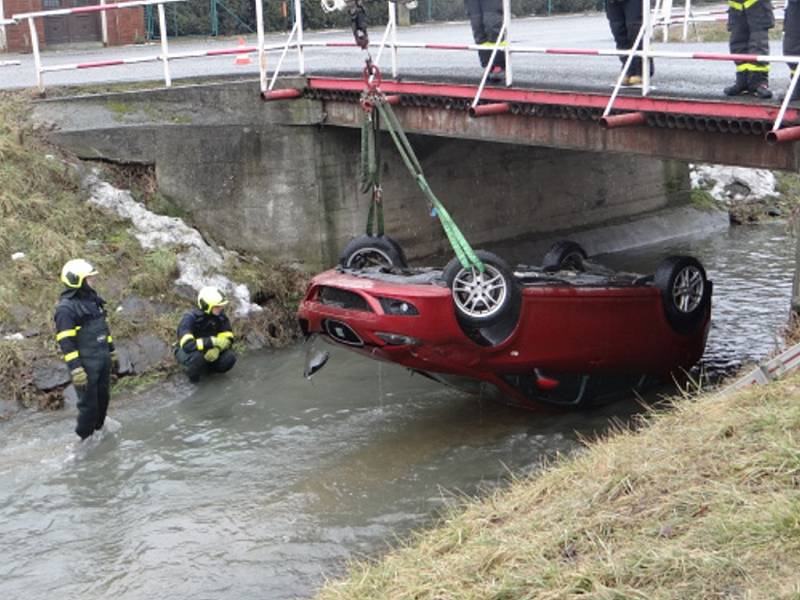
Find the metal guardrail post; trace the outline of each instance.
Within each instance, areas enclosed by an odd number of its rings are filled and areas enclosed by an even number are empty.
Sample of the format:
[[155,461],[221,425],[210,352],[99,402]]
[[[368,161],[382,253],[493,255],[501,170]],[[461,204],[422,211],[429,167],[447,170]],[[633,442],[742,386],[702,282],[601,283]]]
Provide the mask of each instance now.
[[690,16],[692,12],[691,4],[691,0],[685,0],[684,11],[683,28],[682,35],[682,39],[685,43],[688,37],[688,28]]
[[301,0],[294,0],[294,6],[296,30],[298,50],[299,71],[300,75],[305,75],[304,48],[303,47],[303,25]]
[[671,25],[672,17],[672,8],[673,0],[663,0],[661,10],[663,24],[662,25],[662,41],[665,43],[669,41],[669,29]]
[[38,34],[33,17],[28,17],[27,19],[29,27],[32,51],[34,59],[34,65],[36,77],[37,88],[40,94],[44,94],[45,89],[44,87]]
[[7,45],[6,30],[6,20],[4,16],[4,0],[0,0],[0,50],[5,50]]
[[262,94],[267,91],[266,72],[266,56],[264,50],[264,28],[263,5],[263,0],[255,0],[255,6],[257,26],[257,35],[258,53],[257,57],[259,69],[259,81],[260,91]]
[[[102,42],[104,46],[108,46],[108,29],[107,12],[103,10],[100,14],[101,22],[101,32]],[[100,0],[100,6],[106,6],[106,0]]]
[[[391,57],[392,75],[395,79],[398,75],[397,62],[397,6],[395,2],[388,2],[388,19],[387,28],[390,28],[391,44]],[[384,50],[382,44],[380,51]]]
[[511,86],[513,81],[512,59],[511,58],[512,54],[510,46],[510,25],[511,19],[510,0],[503,0],[503,20],[504,24],[506,45],[504,49],[506,70],[505,71],[505,79],[506,86]]
[[171,79],[168,62],[169,58],[169,54],[167,37],[166,26],[165,11],[163,2],[157,5],[158,13],[161,48],[162,53],[161,58],[163,64],[164,78],[166,87],[171,87]]
[[[652,24],[653,23],[650,0],[643,0],[643,22],[644,36],[642,46],[642,97],[647,96],[650,91],[650,67],[649,54],[651,38],[653,29]],[[639,45],[634,45],[634,49],[638,46]]]

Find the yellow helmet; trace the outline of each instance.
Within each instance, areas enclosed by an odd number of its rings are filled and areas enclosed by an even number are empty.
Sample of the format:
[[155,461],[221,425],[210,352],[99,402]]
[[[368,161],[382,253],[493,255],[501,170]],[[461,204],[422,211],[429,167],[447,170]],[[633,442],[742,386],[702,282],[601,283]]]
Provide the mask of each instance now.
[[74,259],[69,261],[63,266],[60,277],[61,282],[68,287],[73,288],[81,288],[85,278],[89,276],[97,275],[97,272],[89,262],[83,259]]
[[211,313],[212,309],[218,306],[224,306],[228,304],[228,301],[223,293],[218,288],[211,286],[205,286],[199,292],[197,302],[198,307],[205,313],[207,314]]

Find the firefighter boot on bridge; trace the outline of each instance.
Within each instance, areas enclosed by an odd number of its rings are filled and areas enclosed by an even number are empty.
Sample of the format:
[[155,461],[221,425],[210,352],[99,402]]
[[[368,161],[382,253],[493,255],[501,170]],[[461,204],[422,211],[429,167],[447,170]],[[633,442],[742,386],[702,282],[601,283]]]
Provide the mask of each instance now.
[[[769,55],[769,31],[775,24],[773,8],[770,0],[745,0],[741,2],[734,0],[729,0],[728,17],[728,28],[730,32],[729,45],[731,54]],[[736,82],[723,90],[726,96],[735,96],[749,93],[761,99],[768,99],[772,97],[772,93],[768,86],[769,64],[752,60],[736,61]]]

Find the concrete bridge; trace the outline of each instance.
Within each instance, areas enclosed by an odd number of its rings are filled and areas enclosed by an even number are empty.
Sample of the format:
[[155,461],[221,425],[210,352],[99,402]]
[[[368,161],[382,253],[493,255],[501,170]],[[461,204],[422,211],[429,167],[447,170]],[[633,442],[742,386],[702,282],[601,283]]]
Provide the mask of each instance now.
[[[143,91],[56,98],[36,103],[34,118],[46,124],[54,140],[83,158],[154,165],[160,191],[180,205],[212,237],[228,246],[280,258],[299,259],[313,268],[332,264],[348,240],[364,230],[368,198],[357,190],[360,109],[356,93],[326,90],[324,80],[286,80],[287,89],[304,89],[307,97],[279,102],[260,102],[257,82],[228,82]],[[636,225],[636,239],[618,237],[588,248],[593,253],[625,248],[608,243],[644,244],[679,230],[688,233],[727,225],[727,216],[688,210],[689,184],[687,163],[638,153],[601,152],[562,131],[584,131],[585,140],[617,135],[615,130],[604,130],[589,118],[508,114],[474,120],[456,97],[404,94],[402,104],[394,107],[406,127],[431,184],[476,247],[531,236],[542,238],[602,224],[620,223],[661,214],[655,230]],[[412,259],[450,251],[437,220],[429,217],[425,201],[389,140],[384,138],[382,179],[388,232],[404,246]],[[549,137],[522,135],[538,129]],[[688,132],[654,127],[656,131]]]
[[[553,235],[672,210],[670,232],[710,226],[701,216],[683,213],[689,194],[687,162],[709,162],[797,171],[799,166],[795,142],[769,144],[765,138],[779,110],[778,103],[730,102],[720,97],[721,89],[733,75],[733,66],[723,62],[657,61],[657,87],[646,97],[631,89],[617,98],[608,128],[600,120],[620,64],[616,56],[587,59],[559,55],[515,62],[515,85],[486,87],[481,97],[488,116],[471,116],[469,106],[477,91],[478,64],[473,52],[440,55],[407,48],[400,54],[403,79],[382,81],[381,91],[400,97],[395,110],[404,128],[411,133],[432,184],[476,246],[523,237]],[[315,267],[332,263],[348,239],[364,229],[366,199],[356,190],[358,137],[354,128],[360,123],[363,55],[345,46],[349,31],[307,37],[332,42],[328,53],[305,57],[307,69],[319,75],[278,81],[280,89],[297,90],[298,99],[260,103],[256,65],[239,70],[237,80],[201,85],[184,78],[179,87],[48,100],[37,104],[36,117],[54,124],[53,137],[84,157],[155,165],[160,189],[184,208],[211,236],[231,246],[281,257],[296,257]],[[384,171],[388,229],[416,258],[447,250],[437,222],[427,216],[421,197],[392,148],[386,147]],[[515,20],[512,41],[594,47],[610,44],[604,15],[589,16]],[[403,39],[468,40],[468,28],[464,23],[405,29]],[[207,61],[184,72],[183,77],[231,74],[231,55],[224,63]],[[77,83],[82,72],[63,70],[50,74],[61,83]],[[133,71],[111,66],[108,81],[128,78]],[[800,114],[791,106],[783,119],[788,126],[800,124]],[[136,78],[158,78],[159,65],[149,65]],[[651,229],[645,233],[629,244],[656,241]],[[688,48],[705,52],[725,50],[723,44]],[[119,49],[134,63],[138,48]],[[618,249],[607,245],[589,249],[596,252]],[[624,115],[625,126],[614,120],[614,114]],[[296,69],[290,55],[286,70]],[[77,59],[54,56],[49,61]]]

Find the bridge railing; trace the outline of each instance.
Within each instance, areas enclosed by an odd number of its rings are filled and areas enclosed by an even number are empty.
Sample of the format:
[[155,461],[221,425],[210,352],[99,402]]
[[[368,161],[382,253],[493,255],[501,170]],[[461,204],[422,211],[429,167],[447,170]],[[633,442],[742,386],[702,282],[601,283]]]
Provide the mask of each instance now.
[[[170,87],[171,79],[168,62],[169,57],[164,4],[182,2],[186,0],[135,0],[106,4],[105,0],[101,0],[101,4],[46,10],[15,14],[12,17],[15,22],[27,21],[30,35],[30,40],[33,56],[37,87],[40,93],[44,93],[44,73],[51,71],[82,69],[148,62],[161,60],[163,64],[165,84]],[[149,56],[131,58],[68,64],[43,65],[40,50],[40,45],[36,23],[36,19],[54,16],[94,13],[99,12],[101,16],[101,26],[103,38],[107,42],[107,30],[106,11],[120,10],[157,4],[160,30],[161,54]]]
[[[296,50],[300,75],[305,75],[305,51],[310,48],[329,47],[357,47],[354,42],[305,41],[301,0],[294,0],[294,19],[293,26],[284,43],[266,45],[264,31],[263,0],[254,0],[257,24],[257,46],[239,46],[221,49],[170,53],[166,32],[164,5],[186,0],[134,0],[122,2],[17,14],[12,17],[14,22],[27,21],[32,45],[37,86],[40,92],[44,92],[44,74],[50,72],[162,61],[165,86],[171,86],[169,60],[257,53],[261,93],[265,98],[286,97],[286,92],[277,93],[274,87],[289,50]],[[396,4],[388,2],[388,20],[374,62],[378,66],[386,49],[390,55],[392,76],[398,77],[398,52],[405,48],[429,49],[439,51],[491,51],[492,56],[482,74],[470,111],[475,116],[503,112],[481,104],[481,98],[496,54],[503,51],[506,61],[505,84],[510,87],[513,82],[513,58],[518,55],[537,54],[572,56],[622,56],[625,61],[603,114],[604,122],[608,124],[623,82],[634,58],[639,57],[646,66],[652,58],[720,61],[800,63],[798,56],[658,51],[650,47],[655,27],[666,14],[672,15],[671,0],[655,0],[655,6],[651,6],[651,0],[643,0],[643,22],[635,44],[631,50],[571,48],[550,48],[515,45],[510,41],[511,19],[510,0],[503,0],[503,17],[501,31],[494,43],[476,44],[418,43],[398,41]],[[58,15],[108,11],[156,4],[158,11],[161,53],[152,55],[79,63],[44,65],[41,57],[35,19]],[[772,128],[772,141],[800,139],[800,126],[792,133],[779,131],[792,93],[797,85],[800,69],[796,69],[788,90]],[[280,52],[280,56],[268,82],[266,56],[270,52]],[[643,68],[641,94],[646,97],[651,91],[649,68]],[[641,122],[640,118],[616,119],[618,125]],[[684,15],[691,15],[691,0],[685,0]]]
[[[656,26],[665,22],[665,15],[672,15],[672,0],[655,0],[654,6],[650,0],[643,0],[643,23],[631,50],[571,48],[554,48],[514,45],[509,41],[511,21],[510,0],[503,0],[503,22],[501,31],[494,44],[415,43],[397,41],[396,5],[389,1],[389,16],[374,64],[379,65],[383,50],[388,47],[392,56],[392,75],[397,78],[397,51],[404,48],[426,49],[442,51],[465,51],[492,50],[492,56],[482,74],[478,88],[470,107],[470,115],[479,116],[507,112],[500,107],[481,105],[481,98],[496,52],[504,51],[506,60],[505,82],[508,87],[513,83],[512,56],[524,54],[537,54],[571,56],[616,56],[626,58],[602,116],[604,124],[608,125],[615,103],[634,58],[639,57],[645,66],[653,58],[735,62],[800,63],[800,56],[661,51],[650,48]],[[303,49],[311,47],[357,47],[353,42],[302,42],[302,21],[300,16],[284,45],[281,57],[268,84],[265,61],[259,60],[262,94],[265,99],[286,98],[286,93],[273,91],[285,56],[290,49],[297,49],[300,61],[299,72],[304,75]],[[796,69],[768,137],[773,142],[800,139],[800,127],[780,132],[781,126],[793,91],[797,85],[800,69]],[[646,97],[651,91],[649,68],[642,68],[641,94]],[[641,123],[643,115],[623,115],[624,118],[614,121],[617,125]],[[264,21],[259,9],[261,2],[256,0],[257,24],[260,39],[263,39]],[[691,16],[691,0],[686,0],[682,15]],[[295,15],[301,15],[300,0],[293,0],[295,4]]]

